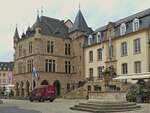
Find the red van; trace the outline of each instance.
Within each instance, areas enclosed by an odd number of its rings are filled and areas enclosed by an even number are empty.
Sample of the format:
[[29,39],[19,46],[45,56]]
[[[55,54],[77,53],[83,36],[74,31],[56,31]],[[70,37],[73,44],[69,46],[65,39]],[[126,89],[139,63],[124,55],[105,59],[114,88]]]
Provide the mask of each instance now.
[[31,97],[30,95],[29,99],[31,102],[35,100],[38,100],[40,102],[44,102],[46,100],[50,100],[48,101],[53,102],[56,97],[56,93],[55,88],[53,85],[42,85],[40,86],[39,86],[33,89],[32,93],[31,91]]

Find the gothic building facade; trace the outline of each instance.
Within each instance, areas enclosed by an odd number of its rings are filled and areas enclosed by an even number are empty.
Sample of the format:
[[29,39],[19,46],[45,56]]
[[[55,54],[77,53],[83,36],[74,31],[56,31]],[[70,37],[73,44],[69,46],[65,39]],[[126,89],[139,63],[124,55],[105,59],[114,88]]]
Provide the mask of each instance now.
[[[62,96],[70,90],[76,88],[79,84],[83,82],[85,78],[84,75],[84,59],[83,44],[88,35],[93,31],[89,28],[82,14],[81,10],[79,10],[74,22],[73,24],[70,20],[65,21],[56,19],[44,16],[37,15],[36,22],[24,32],[20,38],[17,27],[16,28],[14,36],[14,47],[15,51],[14,58],[14,70],[15,86],[14,90],[15,92],[15,96],[29,96],[32,89],[32,86],[52,84],[56,86],[57,90],[57,95]],[[32,71],[34,67],[39,77],[38,78],[34,77]]]

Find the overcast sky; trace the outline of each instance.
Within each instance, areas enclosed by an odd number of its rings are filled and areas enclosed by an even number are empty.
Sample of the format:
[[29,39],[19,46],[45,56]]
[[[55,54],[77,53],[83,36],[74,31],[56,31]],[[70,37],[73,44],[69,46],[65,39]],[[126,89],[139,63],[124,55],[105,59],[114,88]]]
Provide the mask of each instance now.
[[150,8],[150,0],[0,0],[0,61],[12,61],[14,52],[13,45],[13,37],[16,24],[18,24],[19,34],[23,34],[21,33],[26,30],[29,25],[31,26],[35,21],[36,20],[37,10],[38,9],[40,10],[42,6],[44,11],[43,15],[63,20],[71,19],[73,22],[78,11],[79,1],[80,3],[81,10],[86,20],[88,25],[94,29],[95,29],[102,26],[106,24],[110,21],[115,21],[143,10]]

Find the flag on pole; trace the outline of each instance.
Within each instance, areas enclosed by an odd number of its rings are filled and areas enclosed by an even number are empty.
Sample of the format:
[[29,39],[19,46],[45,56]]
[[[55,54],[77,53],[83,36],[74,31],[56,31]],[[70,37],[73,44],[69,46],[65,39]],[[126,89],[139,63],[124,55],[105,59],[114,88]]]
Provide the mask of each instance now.
[[39,74],[38,74],[36,69],[37,68],[33,67],[32,72],[32,76],[38,79],[39,81]]

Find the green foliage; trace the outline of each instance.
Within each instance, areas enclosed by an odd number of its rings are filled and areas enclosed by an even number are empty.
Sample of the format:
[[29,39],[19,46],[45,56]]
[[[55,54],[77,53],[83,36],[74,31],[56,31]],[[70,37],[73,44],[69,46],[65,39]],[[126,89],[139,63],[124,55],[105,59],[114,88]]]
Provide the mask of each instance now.
[[127,101],[132,102],[136,102],[137,100],[135,99],[139,98],[142,98],[143,100],[143,98],[148,96],[149,98],[150,92],[149,94],[150,90],[149,87],[147,85],[141,84],[138,83],[138,84],[132,86],[129,90],[126,96],[127,100]]

